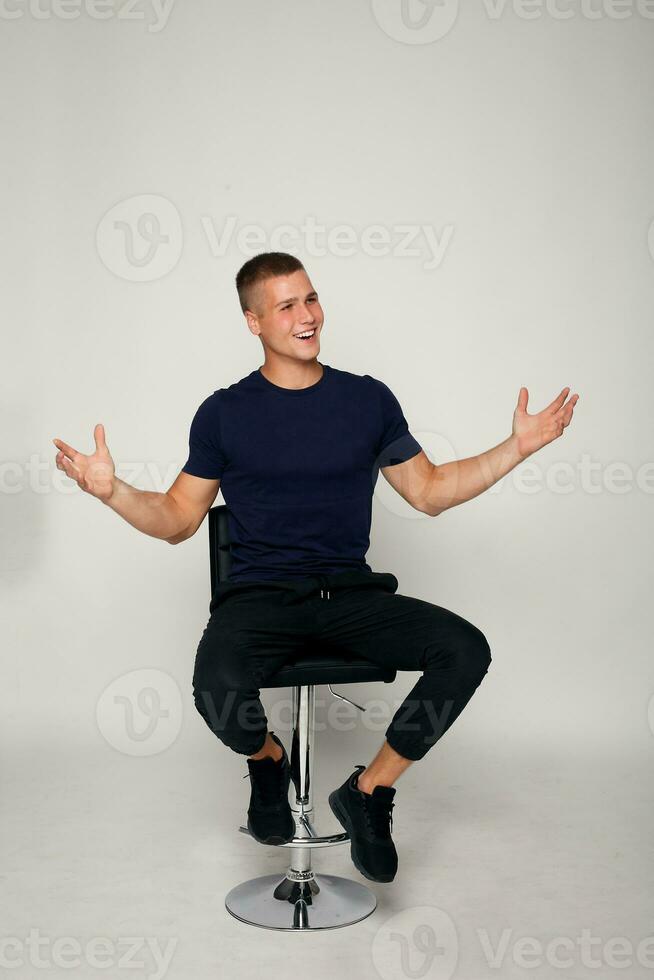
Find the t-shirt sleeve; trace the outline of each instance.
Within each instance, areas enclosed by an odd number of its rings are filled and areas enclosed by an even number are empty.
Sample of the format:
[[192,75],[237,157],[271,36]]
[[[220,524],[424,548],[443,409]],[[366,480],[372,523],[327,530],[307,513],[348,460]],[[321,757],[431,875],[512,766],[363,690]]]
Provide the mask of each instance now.
[[373,379],[381,407],[381,421],[380,436],[376,449],[376,463],[379,468],[404,462],[418,454],[423,448],[410,432],[400,404],[390,388],[377,379]]
[[226,463],[221,440],[220,415],[220,405],[218,392],[214,392],[200,404],[191,422],[189,438],[189,455],[182,471],[194,476],[210,479],[217,479],[221,477]]

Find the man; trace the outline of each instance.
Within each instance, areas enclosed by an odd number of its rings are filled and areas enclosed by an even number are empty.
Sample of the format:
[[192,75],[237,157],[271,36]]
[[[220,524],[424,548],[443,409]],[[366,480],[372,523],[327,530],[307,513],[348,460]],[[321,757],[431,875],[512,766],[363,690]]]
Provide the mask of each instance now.
[[492,662],[489,645],[481,630],[455,613],[428,602],[397,594],[398,580],[390,573],[373,572],[364,559],[369,546],[373,493],[379,470],[395,490],[417,510],[433,517],[483,492],[531,454],[562,434],[579,396],[564,389],[540,414],[527,414],[528,391],[521,387],[510,437],[481,455],[440,465],[432,464],[410,431],[395,395],[380,379],[337,369],[318,361],[324,316],[317,294],[300,260],[286,253],[273,252],[256,255],[239,270],[235,283],[248,328],[263,344],[264,364],[241,380],[213,392],[199,406],[191,423],[188,461],[166,494],[138,490],[117,479],[101,423],[95,426],[96,453],[88,457],[55,438],[57,466],[138,529],[176,545],[196,533],[221,487],[229,510],[231,565],[229,581],[219,582],[210,604],[210,618],[197,649],[193,682],[195,703],[212,732],[233,751],[246,755],[251,785],[248,827],[257,841],[282,844],[294,836],[295,826],[288,800],[291,767],[283,743],[269,730],[259,694],[266,681],[291,655],[314,638],[399,670],[423,672],[389,724],[383,745],[369,766],[359,765],[328,798],[333,812],[350,836],[352,860],[364,876],[375,881],[393,881],[399,860],[391,835],[396,779],[413,762],[422,758],[464,709]]

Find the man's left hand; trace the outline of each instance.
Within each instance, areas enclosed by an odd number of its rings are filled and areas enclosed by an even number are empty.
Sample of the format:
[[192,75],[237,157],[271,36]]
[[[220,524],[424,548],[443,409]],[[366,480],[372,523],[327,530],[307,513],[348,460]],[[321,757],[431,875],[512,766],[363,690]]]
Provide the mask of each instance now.
[[512,435],[520,455],[526,457],[537,451],[560,436],[571,421],[575,404],[579,398],[579,394],[574,394],[566,401],[570,388],[566,387],[547,407],[537,414],[527,414],[528,388],[521,387],[513,419],[513,428]]

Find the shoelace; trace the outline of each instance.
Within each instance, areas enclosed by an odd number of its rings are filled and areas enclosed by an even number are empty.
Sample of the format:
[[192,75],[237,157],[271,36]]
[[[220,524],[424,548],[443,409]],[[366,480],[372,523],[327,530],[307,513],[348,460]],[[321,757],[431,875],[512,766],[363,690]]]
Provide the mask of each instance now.
[[364,806],[364,811],[368,826],[375,836],[382,838],[388,838],[393,827],[393,818],[392,811],[395,805],[394,802],[384,800],[368,798],[366,794],[363,794]]
[[[284,792],[284,782],[282,776],[282,767],[274,770],[266,766],[266,770],[259,770],[255,779],[251,780],[256,801],[263,805],[276,804],[283,798]],[[243,778],[252,778],[252,772],[247,772]]]

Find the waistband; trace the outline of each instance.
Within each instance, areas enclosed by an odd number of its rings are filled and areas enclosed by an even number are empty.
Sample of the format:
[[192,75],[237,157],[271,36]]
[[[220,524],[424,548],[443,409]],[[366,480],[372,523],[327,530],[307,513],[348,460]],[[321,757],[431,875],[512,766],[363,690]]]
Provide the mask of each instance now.
[[238,582],[222,581],[217,583],[210,605],[211,612],[221,602],[232,595],[249,593],[270,594],[281,591],[285,593],[285,602],[292,602],[310,598],[315,596],[324,599],[330,599],[340,592],[347,590],[357,590],[369,588],[378,589],[393,593],[397,591],[399,585],[397,577],[392,573],[353,570],[344,572],[319,574],[298,579],[280,580],[255,580]]

